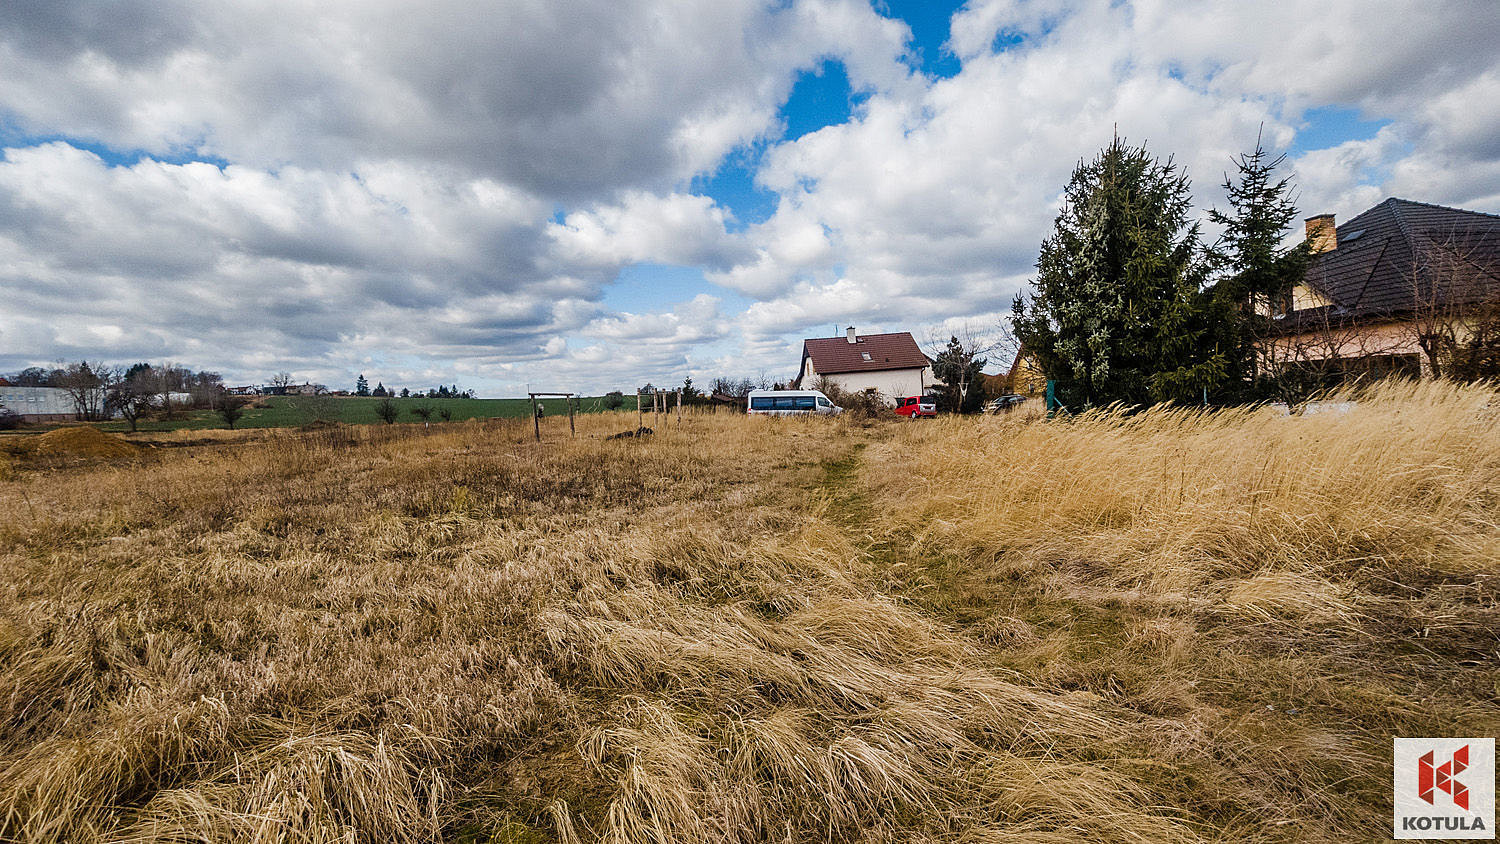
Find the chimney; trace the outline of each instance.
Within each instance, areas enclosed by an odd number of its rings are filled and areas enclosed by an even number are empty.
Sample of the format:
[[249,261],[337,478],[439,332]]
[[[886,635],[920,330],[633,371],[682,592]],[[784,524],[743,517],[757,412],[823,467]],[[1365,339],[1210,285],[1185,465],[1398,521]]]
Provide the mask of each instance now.
[[1305,236],[1314,254],[1332,251],[1337,248],[1337,238],[1335,222],[1335,216],[1331,214],[1323,214],[1305,219]]
[[855,327],[851,325],[846,330],[846,338],[848,343],[853,344],[857,343],[856,331]]

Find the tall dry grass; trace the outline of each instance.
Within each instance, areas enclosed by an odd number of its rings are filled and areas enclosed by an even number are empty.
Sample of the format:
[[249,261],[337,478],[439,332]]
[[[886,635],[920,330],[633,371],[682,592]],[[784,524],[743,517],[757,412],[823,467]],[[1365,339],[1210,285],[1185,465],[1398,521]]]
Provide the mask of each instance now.
[[1218,411],[1161,408],[1141,413],[1097,412],[1070,420],[1005,419],[904,428],[867,455],[876,526],[899,591],[994,648],[994,664],[1022,672],[1037,682],[1097,696],[1100,711],[1130,726],[1118,751],[1150,762],[1133,781],[1201,817],[1248,824],[1233,837],[1377,838],[1389,818],[1390,740],[1393,736],[1494,735],[1500,725],[1500,401],[1493,388],[1393,382],[1341,397],[1319,415],[1288,417],[1271,408]]
[[[1371,836],[1383,827],[1379,738],[1394,730],[1493,729],[1495,499],[1500,447],[1486,392],[1412,387],[1371,397],[1346,416],[1286,420],[1259,413],[1102,415],[1063,424],[994,420],[872,427],[699,415],[651,439],[605,441],[635,416],[582,416],[576,441],[554,425],[540,446],[519,423],[340,428],[144,450],[136,459],[23,468],[0,488],[0,735],[0,838],[24,841],[901,841],[1297,839]],[[1305,452],[1295,455],[1254,458],[1258,445]]]

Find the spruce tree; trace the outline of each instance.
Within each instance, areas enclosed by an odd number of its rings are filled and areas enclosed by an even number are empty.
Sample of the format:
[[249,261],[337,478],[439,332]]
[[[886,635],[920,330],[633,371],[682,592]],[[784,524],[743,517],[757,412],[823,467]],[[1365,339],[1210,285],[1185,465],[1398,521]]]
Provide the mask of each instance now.
[[1219,276],[1212,289],[1209,306],[1213,311],[1214,342],[1230,362],[1225,387],[1237,397],[1251,397],[1257,377],[1254,346],[1266,336],[1272,324],[1268,312],[1277,310],[1304,276],[1312,253],[1306,241],[1287,248],[1282,245],[1297,214],[1291,177],[1275,178],[1276,171],[1285,162],[1285,154],[1269,159],[1259,137],[1254,151],[1236,158],[1237,175],[1233,180],[1226,174],[1224,186],[1231,211],[1209,210],[1210,218],[1225,229],[1213,251],[1213,262]]
[[1056,379],[1059,401],[1074,407],[1192,398],[1197,392],[1225,377],[1225,360],[1205,350],[1206,321],[1202,312],[1202,285],[1206,271],[1199,244],[1197,223],[1189,223],[1190,183],[1171,160],[1158,161],[1142,147],[1128,147],[1118,137],[1092,161],[1078,164],[1065,190],[1063,209],[1056,220],[1052,236],[1042,243],[1032,297],[1015,299],[1013,324],[1017,335],[1050,379]]

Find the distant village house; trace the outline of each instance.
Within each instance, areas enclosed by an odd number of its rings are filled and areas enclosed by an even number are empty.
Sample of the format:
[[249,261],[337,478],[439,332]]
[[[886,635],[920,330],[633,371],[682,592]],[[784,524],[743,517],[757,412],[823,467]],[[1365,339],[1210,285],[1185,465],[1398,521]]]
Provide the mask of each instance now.
[[908,332],[857,335],[855,327],[850,326],[843,337],[804,339],[802,358],[798,376],[792,382],[792,389],[813,389],[821,378],[826,378],[848,393],[874,389],[885,400],[892,403],[899,397],[922,395],[928,388],[940,383],[933,375],[931,361]]
[[248,395],[285,396],[307,396],[322,395],[328,392],[325,386],[321,384],[304,383],[300,385],[264,385],[257,387],[247,387],[231,388],[231,394]]
[[1022,347],[1017,353],[1006,373],[998,376],[986,376],[986,386],[991,394],[1014,394],[1029,397],[1039,397],[1045,394],[1047,378],[1034,356]]

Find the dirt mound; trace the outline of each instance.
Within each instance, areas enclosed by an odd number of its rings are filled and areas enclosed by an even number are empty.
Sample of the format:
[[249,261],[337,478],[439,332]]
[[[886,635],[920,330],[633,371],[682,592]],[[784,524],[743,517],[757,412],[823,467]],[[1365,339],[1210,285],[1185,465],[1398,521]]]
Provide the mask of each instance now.
[[60,428],[37,436],[34,441],[34,452],[40,456],[71,458],[75,457],[94,458],[106,458],[130,456],[136,453],[137,447],[120,436],[104,432],[89,426]]

